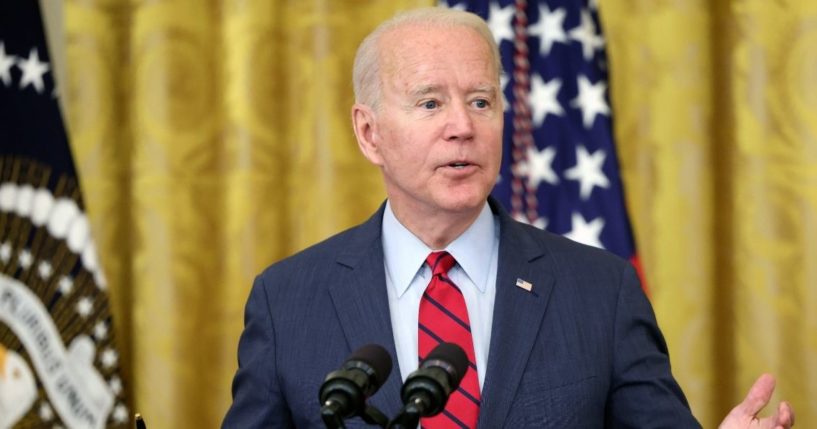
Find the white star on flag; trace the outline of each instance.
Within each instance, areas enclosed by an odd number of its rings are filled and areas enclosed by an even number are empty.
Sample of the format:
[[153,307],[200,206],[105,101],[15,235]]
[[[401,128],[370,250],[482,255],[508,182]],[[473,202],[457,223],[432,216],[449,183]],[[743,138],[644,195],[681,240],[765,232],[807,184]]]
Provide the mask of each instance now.
[[530,101],[532,113],[532,118],[535,126],[540,127],[543,123],[548,113],[560,116],[564,114],[562,107],[557,98],[562,83],[560,79],[555,78],[545,83],[540,74],[536,73],[532,75],[531,84]]
[[528,148],[526,159],[519,163],[516,174],[520,176],[527,176],[528,180],[528,186],[532,189],[537,189],[540,183],[544,181],[553,185],[558,184],[559,179],[552,166],[556,153],[555,147],[549,146],[544,148],[540,151],[533,147]]
[[127,408],[122,404],[118,404],[114,409],[112,415],[114,421],[118,423],[124,423],[128,421],[129,417]]
[[8,263],[11,257],[12,249],[11,250],[11,245],[7,242],[3,242],[0,246],[0,259],[4,263]]
[[502,8],[495,2],[491,2],[489,16],[488,24],[498,46],[501,44],[502,40],[506,39],[512,42],[514,38],[512,27],[512,20],[515,12],[513,4],[507,6]]
[[587,200],[590,196],[594,186],[598,186],[604,188],[608,188],[610,184],[608,179],[602,170],[606,155],[602,148],[591,154],[587,150],[583,145],[578,145],[576,150],[577,162],[575,166],[565,171],[564,174],[567,179],[580,181],[580,196],[582,200]]
[[58,283],[58,288],[60,292],[64,295],[68,294],[72,291],[73,287],[73,280],[69,277],[67,276],[63,276]]
[[603,218],[598,217],[589,223],[587,223],[582,215],[578,212],[574,212],[571,217],[572,223],[572,230],[564,236],[574,241],[599,248],[604,249],[604,248],[600,240],[600,235],[605,223]]
[[81,297],[78,301],[76,305],[76,310],[79,315],[84,318],[88,317],[93,309],[93,302],[90,298],[86,297]]
[[591,128],[596,117],[599,114],[610,115],[610,109],[605,99],[606,84],[603,80],[599,80],[596,84],[592,84],[584,75],[580,75],[577,80],[578,86],[578,94],[576,98],[571,101],[571,106],[581,109],[585,128]]
[[102,364],[106,368],[110,368],[116,365],[118,360],[118,355],[116,351],[110,348],[108,348],[103,351],[100,359]]
[[31,266],[33,262],[33,257],[31,253],[28,249],[24,249],[20,252],[18,261],[21,268],[25,270]]
[[52,267],[51,265],[48,261],[45,260],[41,261],[38,267],[38,272],[41,278],[41,279],[46,280],[50,278],[52,271]]
[[51,69],[48,63],[41,62],[36,48],[32,48],[27,59],[17,61],[18,68],[23,72],[20,82],[20,89],[23,89],[27,86],[32,84],[38,93],[42,93],[44,89],[43,75]]
[[94,327],[93,334],[96,339],[100,341],[104,340],[106,338],[108,331],[107,325],[103,321],[99,321]]
[[115,376],[110,379],[109,384],[110,389],[113,393],[118,395],[122,390],[122,384],[121,379],[117,376]]
[[10,71],[12,66],[16,63],[16,57],[12,55],[7,55],[4,43],[0,40],[0,78],[6,87],[10,86],[12,82],[12,79]]
[[581,12],[581,24],[570,31],[569,34],[572,39],[578,41],[582,46],[583,57],[588,61],[592,60],[595,50],[604,47],[604,42],[603,38],[599,36],[592,18],[588,11],[583,9]]
[[[124,426],[130,421],[124,407],[124,425],[115,424],[112,413],[116,404],[129,404],[128,392],[111,393],[108,382],[114,376],[122,377],[122,367],[117,363],[111,368],[103,368],[103,349],[117,350],[113,342],[115,327],[110,303],[90,229],[82,190],[73,158],[64,116],[57,96],[59,92],[42,19],[43,4],[57,2],[3,1],[0,11],[0,150],[4,169],[0,183],[0,212],[6,225],[0,233],[0,266],[6,274],[0,284],[0,304],[7,304],[9,293],[12,300],[12,317],[24,330],[10,330],[11,346],[20,347],[15,335],[25,343],[28,336],[39,350],[29,349],[33,364],[42,363],[32,371],[34,396],[9,395],[0,379],[0,429],[10,425],[42,428]],[[25,414],[19,418],[5,415],[4,401],[13,404],[29,398]],[[1,326],[0,337],[7,336],[8,326]],[[4,291],[8,282],[13,282],[11,292]],[[0,305],[0,319],[8,319]],[[56,382],[56,390],[48,388]]]
[[559,8],[552,12],[548,9],[547,5],[539,5],[539,20],[536,24],[529,27],[528,32],[531,36],[536,36],[540,38],[540,53],[544,55],[548,55],[554,42],[567,43],[567,37],[564,31],[563,24],[566,12],[563,8]]
[[[610,101],[608,63],[597,0],[572,1],[564,0],[517,1],[503,0],[470,0],[465,2],[468,10],[484,17],[489,24],[500,52],[500,61],[507,74],[500,77],[505,107],[503,117],[506,125],[502,137],[504,157],[492,195],[518,221],[530,224],[593,246],[605,249],[638,264],[638,259],[624,202],[612,129],[612,105]],[[526,32],[527,43],[517,45],[518,29]],[[462,4],[464,0],[448,0],[448,2]],[[521,110],[515,108],[517,102],[524,103]]]

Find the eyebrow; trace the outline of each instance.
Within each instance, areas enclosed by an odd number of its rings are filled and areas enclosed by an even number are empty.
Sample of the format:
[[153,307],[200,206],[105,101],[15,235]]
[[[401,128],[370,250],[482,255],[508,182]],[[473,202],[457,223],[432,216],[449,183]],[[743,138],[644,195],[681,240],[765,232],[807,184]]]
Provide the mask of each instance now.
[[[428,85],[421,85],[417,87],[410,90],[409,95],[416,97],[424,96],[433,93],[441,91],[441,86],[432,84]],[[496,87],[494,85],[486,84],[484,85],[479,85],[469,90],[468,93],[483,93],[493,95],[497,93]]]
[[417,87],[410,90],[409,95],[417,97],[427,95],[431,93],[437,92],[441,89],[439,85],[422,85]]
[[497,88],[493,85],[487,84],[489,85],[481,85],[477,86],[469,91],[469,93],[485,93],[489,94],[494,95],[497,93]]

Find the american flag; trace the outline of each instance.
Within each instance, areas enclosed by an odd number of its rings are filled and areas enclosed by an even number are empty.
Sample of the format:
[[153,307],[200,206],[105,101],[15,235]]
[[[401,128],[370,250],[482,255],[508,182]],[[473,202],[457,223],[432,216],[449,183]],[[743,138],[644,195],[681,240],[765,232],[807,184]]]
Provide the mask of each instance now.
[[82,428],[125,427],[130,422],[121,375],[118,349],[115,344],[106,283],[97,255],[59,108],[53,66],[50,60],[37,1],[11,1],[0,4],[0,427],[61,427]]
[[613,138],[605,45],[600,26],[597,0],[542,0],[529,2],[517,0],[471,0],[466,2],[449,0],[442,5],[476,13],[487,21],[499,47],[504,71],[501,81],[505,103],[505,119],[503,163],[493,195],[508,208],[516,219],[567,237],[579,242],[611,251],[639,266],[630,225],[626,211]]

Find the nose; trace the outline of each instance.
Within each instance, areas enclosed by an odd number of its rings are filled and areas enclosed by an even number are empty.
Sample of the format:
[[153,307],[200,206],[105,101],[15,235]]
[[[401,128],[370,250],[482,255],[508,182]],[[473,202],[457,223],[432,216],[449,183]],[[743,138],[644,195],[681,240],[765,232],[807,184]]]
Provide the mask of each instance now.
[[446,116],[447,121],[445,129],[445,139],[451,141],[464,141],[471,140],[474,136],[474,124],[467,105],[458,103],[451,103]]

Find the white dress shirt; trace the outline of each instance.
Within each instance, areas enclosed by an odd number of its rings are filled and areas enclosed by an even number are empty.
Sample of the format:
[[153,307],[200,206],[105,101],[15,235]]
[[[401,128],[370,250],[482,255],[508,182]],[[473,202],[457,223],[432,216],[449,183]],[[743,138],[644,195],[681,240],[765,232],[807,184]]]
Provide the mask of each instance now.
[[418,367],[418,317],[420,300],[431,278],[431,271],[424,261],[431,251],[447,250],[458,263],[448,272],[449,278],[461,289],[467,306],[473,340],[480,390],[483,386],[490,342],[494,303],[495,299],[499,240],[499,226],[487,202],[473,224],[444,249],[430,249],[396,219],[389,203],[387,201],[382,224],[382,238],[390,314],[398,361],[403,381]]

